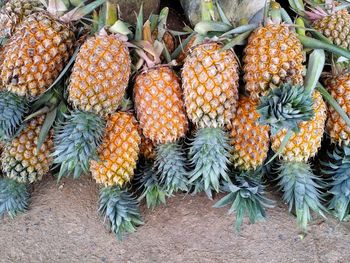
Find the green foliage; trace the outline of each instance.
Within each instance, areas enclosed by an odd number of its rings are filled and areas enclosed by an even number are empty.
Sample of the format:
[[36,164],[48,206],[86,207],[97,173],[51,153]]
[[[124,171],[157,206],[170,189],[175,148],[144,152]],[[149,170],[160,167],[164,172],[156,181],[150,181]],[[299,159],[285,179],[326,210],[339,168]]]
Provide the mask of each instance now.
[[7,178],[0,178],[0,215],[7,214],[12,218],[21,213],[27,210],[28,206],[29,198],[30,196],[26,185],[19,183],[14,180]]
[[308,222],[312,219],[311,212],[312,211],[325,218],[324,212],[326,209],[321,203],[322,198],[321,195],[321,190],[324,186],[320,179],[314,175],[309,164],[298,162],[283,162],[279,168],[280,174],[278,178],[279,182],[278,184],[283,192],[283,199],[289,206],[289,212],[295,212],[298,224],[301,229],[306,232]]
[[112,231],[116,236],[117,238],[121,240],[124,233],[128,232],[132,232],[136,231],[136,227],[144,223],[141,220],[138,204],[138,201],[133,196],[125,190],[120,189],[117,185],[112,187],[105,187],[100,190],[99,203],[99,211],[104,218],[108,220]]
[[334,215],[340,220],[345,220],[349,217],[350,213],[350,150],[349,146],[345,146],[341,147],[337,146],[333,151],[328,153],[329,160],[326,162],[322,162],[322,172],[327,175],[331,176],[331,180],[329,193],[332,195],[332,199],[330,200],[328,208],[333,211]]
[[166,143],[168,144],[158,145],[157,148],[157,153],[155,163],[155,169],[160,179],[160,183],[167,196],[171,196],[174,192],[179,191],[188,191],[188,183],[186,167],[186,159],[183,153],[182,146],[178,143]]
[[66,116],[66,121],[59,124],[56,130],[54,140],[55,144],[54,159],[54,164],[61,165],[58,177],[59,179],[63,176],[73,175],[74,179],[80,177],[82,173],[89,173],[89,164],[90,160],[98,158],[97,152],[97,148],[101,142],[105,126],[105,121],[98,116],[92,113],[84,112],[75,109],[69,116]]
[[139,189],[143,191],[142,192],[138,200],[142,200],[146,197],[146,201],[147,207],[152,209],[161,204],[166,204],[166,194],[162,186],[161,188],[159,177],[158,179],[157,173],[154,169],[153,164],[149,162],[147,162],[140,170],[142,171],[137,174],[138,183],[139,182],[140,184]]
[[10,140],[14,135],[19,126],[21,125],[24,119],[25,115],[28,111],[28,107],[26,99],[15,94],[7,91],[2,91],[0,94],[0,140]]
[[304,87],[299,85],[295,86],[289,83],[281,85],[281,87],[277,87],[270,90],[268,95],[261,98],[261,102],[257,109],[260,115],[259,123],[264,124],[271,125],[271,133],[276,134],[280,129],[285,128],[297,132],[299,123],[303,121],[308,121],[314,116],[313,105],[313,100],[311,95],[305,92]]
[[247,216],[252,224],[259,220],[265,219],[266,215],[265,208],[271,208],[274,206],[274,202],[264,196],[265,192],[264,187],[258,178],[255,178],[246,174],[243,174],[236,177],[236,183],[223,183],[222,190],[228,194],[218,201],[214,206],[215,208],[223,207],[230,204],[229,214],[236,213],[236,220],[235,227],[237,231],[239,231],[243,222],[244,217]]
[[230,153],[230,146],[227,134],[219,128],[204,128],[197,131],[195,137],[191,143],[189,151],[191,165],[195,168],[190,172],[189,179],[189,183],[193,184],[195,193],[202,191],[205,191],[208,197],[212,199],[212,190],[219,193],[220,182],[222,178],[225,181],[230,182],[228,174],[228,169]]

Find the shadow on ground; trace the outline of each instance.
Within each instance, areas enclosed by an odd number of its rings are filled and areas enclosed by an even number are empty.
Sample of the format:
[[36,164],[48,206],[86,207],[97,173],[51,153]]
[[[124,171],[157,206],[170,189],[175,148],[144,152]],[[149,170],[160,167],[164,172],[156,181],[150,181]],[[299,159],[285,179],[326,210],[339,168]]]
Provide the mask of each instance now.
[[233,217],[228,215],[226,209],[217,209],[211,208],[215,201],[208,201],[204,195],[192,196],[178,196],[168,200],[167,207],[160,207],[152,211],[142,208],[145,225],[139,228],[137,232],[128,236],[121,242],[117,241],[104,225],[102,219],[96,214],[97,186],[89,177],[75,181],[65,178],[59,186],[52,177],[48,177],[43,181],[35,186],[30,211],[19,216],[14,220],[6,218],[0,221],[0,262],[148,262],[287,262],[350,262],[350,223],[339,223],[333,219],[323,220],[316,220],[311,224],[309,233],[302,241],[299,237],[293,217],[287,213],[287,207],[279,202],[276,208],[268,211],[268,221],[245,226],[239,235],[232,228]]

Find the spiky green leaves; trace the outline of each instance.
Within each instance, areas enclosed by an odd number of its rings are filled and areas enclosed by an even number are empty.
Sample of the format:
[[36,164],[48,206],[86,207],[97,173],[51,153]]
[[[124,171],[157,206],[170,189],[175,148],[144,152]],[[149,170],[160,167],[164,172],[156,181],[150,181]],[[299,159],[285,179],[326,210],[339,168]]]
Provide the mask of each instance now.
[[146,197],[146,201],[147,207],[152,209],[161,204],[166,204],[166,194],[160,184],[160,181],[154,168],[152,164],[148,162],[142,167],[141,168],[142,173],[141,171],[138,175],[137,173],[137,178],[140,184],[139,190],[140,189],[142,189],[142,192],[138,200],[142,200]]
[[137,226],[143,224],[141,219],[138,205],[138,201],[129,193],[125,190],[120,189],[117,185],[112,187],[105,187],[100,190],[99,203],[99,211],[104,218],[108,220],[112,231],[117,237],[118,239],[122,239],[123,234],[127,232],[134,232]]
[[28,107],[26,99],[15,94],[7,91],[2,91],[0,94],[0,140],[10,140],[15,133],[17,129],[22,123],[25,115],[28,111]]
[[228,169],[230,153],[230,146],[227,134],[219,128],[205,128],[198,130],[193,140],[190,145],[189,153],[190,157],[190,161],[194,168],[189,175],[189,183],[194,184],[196,192],[204,190],[209,198],[212,198],[212,190],[219,193],[220,181],[222,179],[228,182],[230,181],[228,174],[227,175]]
[[347,145],[342,148],[337,146],[333,151],[328,153],[329,161],[327,162],[322,162],[323,167],[322,168],[323,173],[331,176],[331,188],[329,192],[332,196],[328,208],[333,211],[335,216],[341,221],[346,219],[350,214],[350,149]]
[[280,174],[278,178],[279,182],[278,184],[283,192],[283,199],[289,206],[289,212],[295,212],[297,218],[297,222],[300,228],[304,231],[306,231],[308,222],[312,219],[311,210],[325,218],[324,211],[327,211],[321,203],[321,190],[323,187],[321,180],[314,175],[309,164],[298,162],[282,162],[280,169]]
[[299,123],[303,121],[311,120],[314,115],[313,108],[313,100],[311,95],[305,91],[304,87],[299,85],[295,86],[289,83],[281,85],[283,86],[271,89],[268,95],[261,98],[261,102],[257,109],[260,115],[259,123],[270,125],[272,134],[276,134],[280,129],[285,128],[297,132]]
[[14,180],[7,178],[1,178],[0,181],[0,216],[6,213],[12,218],[21,213],[27,210],[29,199],[30,196],[26,185],[19,183]]
[[105,126],[105,121],[95,114],[76,110],[67,117],[66,121],[59,125],[55,134],[55,140],[54,163],[60,165],[61,165],[60,171],[58,177],[73,175],[74,179],[80,177],[82,173],[89,173],[89,164],[90,160],[98,158],[97,152],[97,148],[101,142]]
[[155,163],[155,168],[160,178],[160,182],[164,190],[168,196],[171,196],[174,192],[179,191],[188,191],[187,184],[188,184],[186,167],[186,159],[184,155],[180,143],[166,143],[168,144],[158,145],[157,147],[157,151]]
[[223,206],[230,205],[229,213],[236,213],[236,220],[235,227],[238,232],[242,224],[245,216],[249,216],[248,217],[251,223],[255,223],[256,221],[264,219],[266,216],[265,208],[271,208],[274,206],[274,202],[264,196],[265,193],[264,188],[259,179],[247,176],[248,175],[236,176],[236,184],[229,183],[225,183],[222,188],[223,191],[227,193],[227,195],[217,202],[214,206],[218,208]]

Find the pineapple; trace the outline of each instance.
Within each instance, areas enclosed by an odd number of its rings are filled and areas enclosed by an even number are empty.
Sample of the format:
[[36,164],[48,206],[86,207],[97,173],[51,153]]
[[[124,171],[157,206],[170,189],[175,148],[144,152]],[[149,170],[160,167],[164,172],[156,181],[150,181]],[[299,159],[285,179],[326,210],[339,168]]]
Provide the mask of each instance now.
[[[294,84],[303,84],[304,63],[303,47],[296,34],[289,25],[281,23],[279,19],[273,17],[268,19],[267,24],[259,27],[250,35],[247,45],[244,50],[244,55],[243,60],[244,64],[243,68],[244,74],[243,78],[246,84],[246,89],[252,98],[257,99],[267,94],[270,88],[270,84],[277,86],[288,81]],[[278,10],[281,6],[272,0],[271,5],[272,10]]]
[[[349,165],[350,151],[349,147],[350,139],[350,128],[337,111],[332,106],[328,106],[328,117],[326,125],[327,131],[334,146],[328,153],[329,160],[322,162],[322,170],[324,174],[329,175],[331,180],[329,193],[331,194],[332,198],[330,201],[328,208],[332,211],[339,220],[346,220],[350,213],[350,188]],[[326,77],[325,82],[327,88],[331,95],[345,112],[348,116],[350,112],[348,95],[350,91],[350,74],[337,65],[333,68],[332,73],[325,74]]]
[[222,51],[223,45],[217,42],[208,42],[196,46],[186,57],[182,71],[183,87],[187,114],[189,118],[196,126],[198,130],[190,147],[190,156],[194,169],[191,173],[191,177],[190,182],[195,184],[198,189],[203,189],[210,198],[212,190],[219,191],[219,181],[220,177],[229,180],[227,173],[230,148],[228,136],[223,128],[230,123],[236,108],[238,97],[238,62],[232,49]]
[[68,100],[72,105],[74,109],[68,118],[66,123],[62,123],[59,127],[59,131],[55,139],[55,155],[54,163],[61,164],[60,176],[72,174],[74,178],[79,177],[83,172],[87,173],[89,170],[89,161],[97,157],[97,148],[101,141],[105,126],[105,120],[109,114],[113,113],[120,105],[129,81],[130,71],[130,60],[129,51],[126,43],[121,35],[115,34],[105,34],[102,30],[99,35],[90,37],[81,47],[72,70],[68,92]]
[[[327,74],[327,77],[325,81],[327,88],[331,95],[345,111],[350,116],[350,106],[349,102],[350,90],[350,73],[346,72],[340,72],[338,73],[334,72],[334,74]],[[328,117],[326,125],[328,133],[331,139],[334,144],[345,145],[349,145],[350,141],[350,128],[345,122],[339,114],[333,107],[328,107]]]
[[[326,118],[326,106],[319,92],[314,91],[313,97],[314,99],[314,107],[315,116],[310,120],[299,123],[299,132],[292,135],[287,144],[279,155],[282,160],[280,169],[279,184],[283,192],[283,200],[288,203],[290,211],[294,209],[297,217],[297,221],[302,230],[306,232],[307,223],[311,218],[310,209],[324,217],[325,208],[320,204],[320,193],[322,186],[320,179],[313,174],[310,165],[307,163],[309,159],[315,156],[321,145]],[[279,148],[286,134],[286,130],[282,129],[276,134],[271,136],[272,144],[272,148],[275,152]]]
[[[324,127],[327,116],[326,111],[326,105],[322,98],[321,94],[316,90],[313,95],[314,101],[313,107],[315,114],[312,120],[308,121],[304,121],[299,124],[299,132],[292,135],[289,141],[280,154],[280,156],[284,161],[291,162],[307,162],[310,158],[315,157],[321,145],[322,138],[324,133]],[[272,146],[271,146],[274,151],[277,152],[288,130],[284,128],[276,134],[271,136]]]
[[134,117],[131,113],[122,112],[118,112],[111,115],[108,119],[104,138],[102,143],[99,148],[99,161],[91,160],[90,171],[96,182],[105,186],[100,193],[100,212],[108,218],[110,222],[111,228],[118,238],[121,238],[124,231],[131,232],[135,231],[136,226],[142,224],[139,214],[138,204],[132,195],[121,188],[130,182],[134,175],[134,171],[139,154],[141,139],[140,135],[138,131],[138,126]]
[[[79,19],[83,16],[91,11],[104,2],[104,0],[98,0],[80,9],[71,11],[59,17],[57,15],[56,10],[50,8],[51,13],[45,12],[35,13],[25,17],[11,38],[5,46],[6,51],[6,55],[2,65],[1,78],[5,93],[0,94],[2,101],[7,101],[8,105],[14,105],[5,112],[7,114],[13,114],[14,117],[8,119],[19,119],[21,122],[26,112],[22,110],[21,104],[25,105],[27,101],[33,100],[42,94],[52,85],[63,69],[70,58],[74,50],[75,38],[74,29],[71,22]],[[9,121],[0,134],[4,133],[9,130],[16,130],[18,123]],[[52,0],[49,0],[49,7],[53,5]],[[8,93],[14,94],[9,98]],[[12,98],[11,103],[7,100]],[[0,108],[4,108],[1,104]]]
[[42,179],[48,173],[52,163],[53,139],[53,129],[50,130],[47,136],[39,149],[37,149],[40,133],[44,123],[45,117],[43,116],[39,116],[29,121],[20,133],[10,142],[6,144],[1,155],[2,169],[5,177],[0,180],[1,191],[0,200],[0,214],[7,212],[12,217],[27,209],[29,194],[27,190],[26,184],[33,183]]
[[[149,35],[151,25],[150,21],[146,21],[143,27],[143,41],[148,42],[149,46],[148,52],[153,45],[154,61],[148,58],[151,54],[146,54],[147,51],[138,51],[139,57],[147,63],[142,71],[136,77],[133,91],[136,113],[144,136],[152,141],[156,145],[156,155],[154,165],[154,170],[157,171],[160,177],[160,182],[168,196],[179,190],[187,191],[187,181],[185,165],[185,160],[179,140],[184,137],[188,129],[188,122],[185,111],[180,81],[174,70],[168,66],[161,64],[159,56],[164,47],[158,40],[154,41]],[[139,23],[138,28],[142,27]]]
[[263,165],[268,153],[270,140],[269,135],[269,125],[262,125],[258,124],[259,114],[256,109],[257,103],[249,97],[244,96],[238,101],[238,105],[236,113],[232,121],[230,134],[232,147],[231,156],[231,161],[234,167],[242,171],[252,171]]
[[311,9],[311,11],[306,11],[304,12],[306,16],[311,22],[313,28],[321,33],[329,40],[334,44],[345,49],[350,49],[350,34],[349,30],[350,26],[350,15],[346,9],[343,9],[339,11],[334,11],[334,7],[340,3],[333,1],[327,1],[332,5],[319,5]]
[[0,12],[0,38],[9,37],[12,35],[18,25],[28,16],[39,11],[44,8],[40,0],[9,0],[1,7]]
[[98,152],[99,160],[91,160],[90,169],[93,177],[97,183],[107,186],[112,186],[116,185],[121,187],[130,182],[133,177],[140,149],[141,138],[137,129],[138,127],[135,119],[132,114],[123,112],[118,112],[113,114],[108,118],[103,141],[99,148]]

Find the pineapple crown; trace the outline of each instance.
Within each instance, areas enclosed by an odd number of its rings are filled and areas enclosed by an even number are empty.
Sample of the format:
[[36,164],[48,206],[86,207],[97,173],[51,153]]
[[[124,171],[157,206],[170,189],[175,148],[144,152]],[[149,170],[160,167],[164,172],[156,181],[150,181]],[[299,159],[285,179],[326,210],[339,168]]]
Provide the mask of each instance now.
[[124,233],[129,232],[134,232],[136,229],[136,227],[143,224],[139,211],[138,202],[134,196],[125,190],[123,190],[116,186],[111,187],[105,187],[100,190],[99,201],[99,211],[102,216],[107,220],[110,226],[112,231],[120,241],[122,238]]
[[217,202],[214,207],[218,208],[230,205],[229,213],[236,213],[236,220],[235,227],[237,231],[239,231],[243,222],[244,216],[248,216],[251,223],[255,223],[256,221],[264,219],[266,216],[265,208],[274,208],[274,202],[266,197],[265,196],[265,189],[261,182],[258,178],[250,176],[251,175],[243,173],[235,177],[235,183],[225,182],[221,187],[222,191],[227,193],[227,195]]
[[296,215],[298,225],[302,231],[306,232],[308,222],[312,219],[311,212],[312,211],[325,218],[324,213],[327,209],[321,204],[322,198],[321,190],[324,188],[324,184],[321,179],[315,176],[309,164],[300,162],[281,162],[281,165],[279,169],[278,184],[283,192],[283,200],[288,204],[290,212],[294,211]]
[[26,185],[18,182],[14,180],[7,178],[0,178],[0,215],[7,213],[12,219],[17,215],[27,210],[29,201],[30,194],[29,193]]
[[346,219],[350,214],[350,152],[350,147],[345,145],[341,146],[336,145],[333,150],[328,152],[328,161],[321,161],[322,168],[321,169],[323,174],[330,176],[330,184],[331,188],[328,192],[332,195],[332,197],[329,203],[329,209],[332,210],[336,217],[341,221]]

